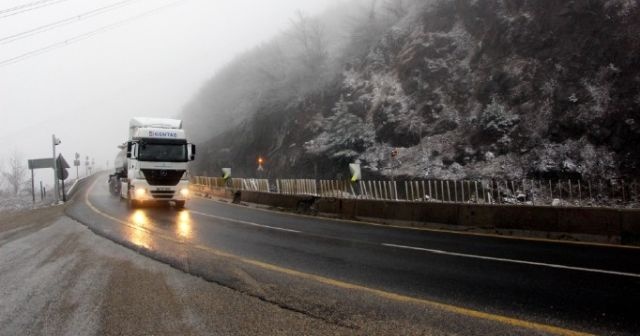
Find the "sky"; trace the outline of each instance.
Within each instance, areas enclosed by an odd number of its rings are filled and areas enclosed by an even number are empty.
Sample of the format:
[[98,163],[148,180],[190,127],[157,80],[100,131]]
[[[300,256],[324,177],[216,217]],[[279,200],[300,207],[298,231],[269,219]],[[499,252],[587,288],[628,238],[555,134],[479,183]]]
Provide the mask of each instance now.
[[[57,148],[71,165],[75,152],[82,156],[81,176],[84,169],[85,156],[94,159],[98,170],[112,164],[119,144],[127,140],[129,118],[136,116],[175,118],[206,81],[235,56],[285,30],[298,9],[309,15],[317,14],[331,4],[330,0],[46,0],[47,6],[22,12],[9,10],[44,0],[0,0],[0,144],[0,162],[5,163],[8,157],[17,151],[24,159],[52,157],[51,137],[54,133],[62,142]],[[40,180],[52,185],[52,173],[43,170],[36,173],[36,185]],[[33,55],[11,63],[5,62],[25,54]],[[100,32],[85,38],[75,39],[97,30]],[[41,53],[37,52],[49,46],[55,46]]]

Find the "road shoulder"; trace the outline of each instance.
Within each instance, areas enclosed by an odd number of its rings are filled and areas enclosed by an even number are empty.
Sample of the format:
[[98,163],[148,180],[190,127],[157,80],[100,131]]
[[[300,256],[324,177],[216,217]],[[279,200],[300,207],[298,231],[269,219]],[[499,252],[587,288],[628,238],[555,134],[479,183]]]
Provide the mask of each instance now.
[[25,213],[12,218],[11,224],[3,224],[0,233],[4,243],[0,247],[0,295],[4,298],[0,302],[0,334],[79,334],[88,335],[155,334],[208,335],[212,333],[230,335],[263,334],[286,334],[290,335],[309,334],[353,334],[354,330],[282,308],[256,298],[184,273],[167,265],[148,258],[96,235],[84,226],[63,215],[61,209],[50,209],[34,213]]

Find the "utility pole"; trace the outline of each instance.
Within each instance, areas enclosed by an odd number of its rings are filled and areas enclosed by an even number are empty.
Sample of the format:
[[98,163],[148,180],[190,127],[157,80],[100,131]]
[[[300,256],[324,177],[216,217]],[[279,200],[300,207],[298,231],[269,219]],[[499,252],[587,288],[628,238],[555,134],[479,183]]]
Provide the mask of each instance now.
[[35,188],[34,175],[34,171],[35,170],[31,169],[31,178],[32,194],[32,198],[34,205],[35,203],[36,198],[35,195]]
[[54,179],[54,186],[55,200],[57,204],[59,201],[59,194],[58,175],[58,171],[56,153],[56,146],[60,144],[62,142],[54,136],[56,135],[54,133],[52,136],[52,147],[53,157]]
[[78,181],[79,177],[79,173],[80,159],[80,155],[79,153],[75,153],[74,166],[76,166],[76,178]]

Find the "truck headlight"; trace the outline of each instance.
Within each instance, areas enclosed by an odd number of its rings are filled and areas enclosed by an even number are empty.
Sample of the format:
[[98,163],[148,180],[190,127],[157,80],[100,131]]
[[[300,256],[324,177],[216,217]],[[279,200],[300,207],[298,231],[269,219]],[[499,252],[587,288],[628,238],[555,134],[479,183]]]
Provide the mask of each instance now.
[[135,194],[136,198],[144,198],[146,195],[146,190],[143,188],[136,188],[135,190]]
[[180,195],[185,198],[189,196],[189,192],[190,193],[188,188],[182,188],[180,191]]

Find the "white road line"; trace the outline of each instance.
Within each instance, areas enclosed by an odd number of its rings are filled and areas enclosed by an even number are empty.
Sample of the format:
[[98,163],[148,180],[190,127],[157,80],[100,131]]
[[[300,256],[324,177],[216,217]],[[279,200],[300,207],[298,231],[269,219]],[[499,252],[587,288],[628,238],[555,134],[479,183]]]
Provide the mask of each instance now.
[[296,230],[277,227],[266,225],[235,219],[224,217],[218,216],[197,211],[189,210],[189,212],[195,214],[212,218],[228,221],[251,226],[265,228],[270,229],[287,232],[297,233],[301,233],[301,231]]
[[554,268],[588,272],[622,276],[640,278],[640,274],[597,269],[579,267],[555,264],[528,261],[493,257],[451,252],[440,250],[430,249],[410,246],[382,243],[383,246],[405,249],[421,251],[437,254],[447,255],[468,258],[487,260],[512,263],[538,266]]

